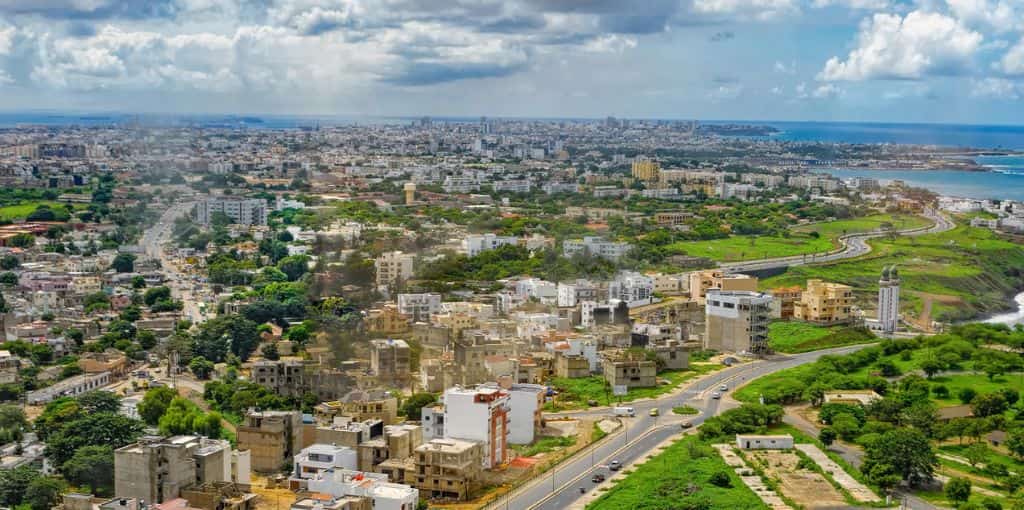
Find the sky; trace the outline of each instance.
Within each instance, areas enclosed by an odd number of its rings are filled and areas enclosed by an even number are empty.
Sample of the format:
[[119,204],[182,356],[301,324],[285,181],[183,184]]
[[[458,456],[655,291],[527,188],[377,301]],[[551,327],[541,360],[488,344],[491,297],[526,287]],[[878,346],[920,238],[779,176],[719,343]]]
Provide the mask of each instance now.
[[591,117],[974,123],[1024,124],[1024,0],[26,0],[0,0],[0,111],[45,110],[94,112],[280,114],[400,116]]

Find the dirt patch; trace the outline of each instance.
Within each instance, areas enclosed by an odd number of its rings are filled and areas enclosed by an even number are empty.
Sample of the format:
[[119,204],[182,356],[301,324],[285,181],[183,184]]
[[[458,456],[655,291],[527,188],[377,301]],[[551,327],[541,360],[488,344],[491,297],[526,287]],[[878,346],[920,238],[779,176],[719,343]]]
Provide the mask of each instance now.
[[936,303],[944,305],[953,306],[963,304],[963,300],[958,296],[932,293],[917,291],[909,291],[909,293],[923,299],[928,297]]
[[579,426],[579,420],[549,420],[545,422],[546,427],[541,432],[541,436],[566,437],[572,436],[578,434]]
[[753,462],[757,463],[770,478],[779,480],[781,492],[797,504],[806,508],[831,508],[842,507],[847,504],[842,494],[837,491],[825,477],[814,471],[796,468],[800,459],[795,453],[788,451],[762,450],[749,453]]

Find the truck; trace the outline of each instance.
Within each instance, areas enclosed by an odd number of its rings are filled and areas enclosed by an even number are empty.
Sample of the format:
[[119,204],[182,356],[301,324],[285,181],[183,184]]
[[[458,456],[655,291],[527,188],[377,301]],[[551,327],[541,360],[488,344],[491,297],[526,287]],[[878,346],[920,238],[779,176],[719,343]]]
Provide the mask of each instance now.
[[635,417],[636,413],[634,407],[613,407],[613,413],[615,416],[626,417]]

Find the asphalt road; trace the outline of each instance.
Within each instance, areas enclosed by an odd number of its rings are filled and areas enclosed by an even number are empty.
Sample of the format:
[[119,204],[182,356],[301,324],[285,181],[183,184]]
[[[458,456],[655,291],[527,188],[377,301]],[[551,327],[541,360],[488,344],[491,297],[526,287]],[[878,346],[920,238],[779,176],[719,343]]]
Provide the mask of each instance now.
[[[599,486],[589,480],[595,473],[601,473],[610,478],[609,462],[616,460],[624,464],[651,454],[655,447],[668,438],[682,435],[681,423],[688,421],[696,428],[708,417],[719,413],[721,400],[712,398],[712,394],[722,385],[727,385],[729,392],[736,386],[771,373],[814,361],[825,355],[850,353],[866,346],[861,345],[830,349],[754,362],[731,367],[705,377],[686,386],[680,391],[658,399],[623,404],[636,409],[636,418],[624,418],[625,429],[597,445],[582,450],[542,476],[528,483],[490,505],[491,509],[525,510],[530,509],[563,510],[581,498],[580,486],[589,494]],[[572,413],[558,413],[552,416],[611,416],[611,409],[605,409]],[[671,409],[683,405],[689,405],[701,411],[700,415],[688,416],[673,415]],[[659,417],[649,416],[650,409],[659,409]]]
[[164,212],[156,224],[145,232],[140,243],[148,256],[159,259],[161,263],[162,270],[167,277],[167,285],[171,288],[173,296],[183,302],[183,316],[195,323],[202,322],[208,318],[201,305],[202,301],[193,288],[195,284],[189,276],[178,271],[169,256],[164,251],[164,244],[171,240],[174,222],[178,218],[189,213],[195,203],[188,202],[175,204]]
[[[802,265],[828,262],[859,257],[870,252],[871,248],[867,241],[871,239],[891,235],[887,232],[866,232],[843,236],[839,240],[843,247],[838,251],[827,253],[785,257],[720,264],[720,267],[730,272],[757,271],[781,268]],[[955,223],[937,211],[927,207],[922,215],[934,223],[929,227],[896,231],[895,234],[903,236],[915,236],[945,232],[955,227]]]

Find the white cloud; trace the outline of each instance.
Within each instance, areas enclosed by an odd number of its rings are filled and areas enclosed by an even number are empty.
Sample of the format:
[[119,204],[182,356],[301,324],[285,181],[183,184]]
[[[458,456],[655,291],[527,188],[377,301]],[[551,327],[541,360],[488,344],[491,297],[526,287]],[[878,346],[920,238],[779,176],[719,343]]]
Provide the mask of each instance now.
[[722,84],[709,91],[707,96],[712,101],[719,101],[735,99],[743,92],[744,87],[740,84]]
[[637,40],[633,37],[616,34],[611,34],[605,36],[599,37],[587,42],[582,48],[586,51],[596,53],[621,53],[627,49],[631,49],[637,46]]
[[785,74],[795,74],[797,66],[795,60],[788,65],[780,61],[775,61],[773,68],[774,72]]
[[1008,75],[1012,75],[1017,76],[1024,75],[1024,37],[1019,42],[1008,51],[995,65],[996,69]]
[[11,52],[11,51],[16,30],[13,26],[6,28],[0,29],[0,55],[5,55]]
[[953,18],[942,14],[919,11],[914,11],[903,17],[892,14],[877,14],[862,22],[857,40],[857,47],[849,53],[845,61],[836,56],[828,60],[818,79],[830,81],[857,81],[875,79],[919,79],[930,74],[953,74],[963,69],[978,50],[984,37],[979,33],[966,28]]
[[1012,31],[1021,27],[1021,17],[1024,12],[1018,12],[1020,7],[1004,0],[946,0],[950,12],[966,26],[1002,32]]
[[812,0],[812,6],[818,8],[823,8],[833,6],[837,6],[855,10],[883,10],[890,6],[888,0]]
[[1007,79],[991,77],[979,80],[972,80],[971,97],[1015,100],[1019,99],[1024,88],[1021,84],[1015,82]]
[[697,13],[706,15],[733,16],[743,19],[749,19],[766,20],[775,18],[785,14],[799,12],[798,3],[792,0],[693,0],[693,10]]
[[795,98],[800,100],[813,99],[830,99],[842,96],[844,92],[842,89],[830,83],[811,88],[803,81],[794,87]]

